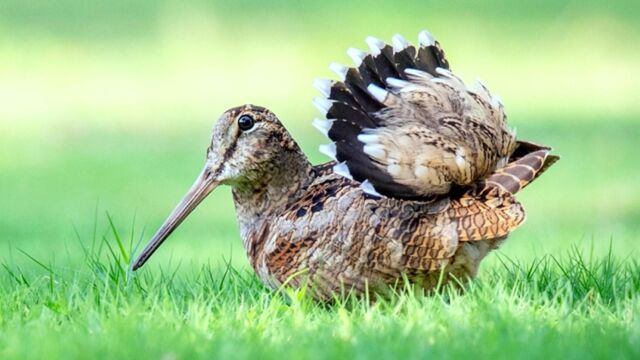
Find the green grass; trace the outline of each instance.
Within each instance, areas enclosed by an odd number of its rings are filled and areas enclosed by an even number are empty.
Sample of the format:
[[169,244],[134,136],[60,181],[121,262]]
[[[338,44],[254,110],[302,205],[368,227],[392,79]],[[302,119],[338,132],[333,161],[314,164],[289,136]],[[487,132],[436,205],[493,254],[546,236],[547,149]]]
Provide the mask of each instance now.
[[[109,218],[110,236],[90,241],[80,238],[78,243],[84,255],[82,266],[69,268],[64,261],[57,263],[40,260],[23,253],[36,266],[28,272],[11,263],[2,263],[4,275],[0,281],[0,357],[5,358],[248,358],[359,358],[382,357],[402,358],[433,357],[444,358],[472,356],[479,358],[637,358],[640,354],[640,263],[630,258],[617,258],[611,253],[601,258],[575,248],[558,256],[546,256],[528,263],[520,263],[500,255],[500,264],[487,271],[462,294],[444,287],[437,295],[426,297],[408,289],[400,291],[391,298],[373,303],[349,296],[336,298],[332,304],[317,304],[302,292],[285,288],[274,291],[266,289],[251,272],[236,269],[228,263],[223,266],[205,265],[177,273],[179,266],[166,265],[159,271],[142,271],[133,275],[127,270],[132,248],[136,242],[133,232],[129,240],[119,236]],[[24,346],[24,339],[31,339],[33,346]]]

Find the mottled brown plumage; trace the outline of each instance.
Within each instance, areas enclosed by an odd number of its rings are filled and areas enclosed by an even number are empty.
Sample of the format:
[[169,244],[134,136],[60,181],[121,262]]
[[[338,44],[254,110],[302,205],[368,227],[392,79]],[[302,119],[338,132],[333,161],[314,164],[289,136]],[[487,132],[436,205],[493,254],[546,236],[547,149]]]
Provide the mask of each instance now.
[[346,292],[382,294],[405,279],[428,291],[440,280],[461,283],[475,276],[480,261],[525,220],[524,208],[513,196],[557,160],[548,147],[516,140],[513,132],[508,129],[502,104],[482,84],[474,90],[468,89],[452,72],[440,46],[428,33],[422,32],[417,49],[396,35],[391,46],[371,37],[367,39],[371,53],[349,49],[357,67],[331,66],[341,77],[341,81],[317,81],[316,85],[327,98],[314,101],[328,119],[318,119],[313,123],[334,142],[320,149],[334,161],[313,167],[277,117],[267,109],[252,105],[236,107],[224,113],[215,127],[204,170],[192,188],[156,234],[134,265],[138,269],[180,223],[217,185],[231,185],[242,239],[251,264],[261,280],[273,288],[286,284],[295,287],[307,286],[316,299],[328,300],[336,293]]

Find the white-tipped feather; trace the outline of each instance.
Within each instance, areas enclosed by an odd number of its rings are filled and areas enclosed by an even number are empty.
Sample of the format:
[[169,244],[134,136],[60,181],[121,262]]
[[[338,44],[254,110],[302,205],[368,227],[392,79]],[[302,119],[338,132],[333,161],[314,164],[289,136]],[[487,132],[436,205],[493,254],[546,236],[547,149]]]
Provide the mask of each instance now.
[[407,40],[399,34],[395,34],[392,38],[392,42],[393,48],[395,52],[399,52],[403,50],[409,46],[409,44]]
[[483,94],[487,96],[490,96],[488,89],[485,84],[481,79],[477,78],[475,84],[476,90],[475,92],[480,95]]
[[362,133],[357,136],[357,138],[358,140],[366,144],[378,143],[380,138],[378,135],[370,134],[362,134]]
[[329,97],[331,89],[332,82],[330,80],[324,79],[315,79],[313,82],[313,86],[322,94],[326,97]]
[[365,145],[363,148],[363,152],[368,155],[375,158],[379,158],[381,159],[386,157],[386,152],[383,146],[379,144],[373,144],[369,145]]
[[328,136],[328,133],[332,125],[333,121],[334,120],[330,120],[317,118],[312,121],[313,126],[326,136]]
[[388,92],[382,88],[379,87],[373,84],[370,84],[367,88],[368,92],[375,98],[380,102],[384,102],[388,95]]
[[389,86],[397,88],[402,88],[411,85],[411,83],[407,81],[396,78],[391,77],[387,77],[389,78],[386,78],[386,82]]
[[372,55],[375,56],[379,55],[381,53],[381,49],[385,47],[385,43],[381,40],[372,36],[368,36],[365,40],[365,41],[369,47]]
[[446,79],[440,78],[433,78],[432,77],[431,82],[441,84],[449,85],[450,83],[450,81]]
[[435,44],[435,39],[431,33],[425,30],[424,30],[419,33],[418,37],[419,45],[422,46],[431,46]]
[[344,80],[348,71],[348,67],[345,66],[341,64],[335,63],[331,63],[329,67],[330,69],[331,70],[339,76],[340,80]]
[[408,75],[409,75],[422,78],[430,79],[433,77],[432,75],[428,73],[417,69],[412,68],[408,68],[403,71]]
[[492,106],[497,108],[501,108],[504,107],[502,100],[502,98],[498,95],[494,95],[492,98]]
[[453,78],[454,76],[452,72],[444,68],[440,67],[436,67],[435,71],[439,74],[446,77]]
[[334,160],[336,160],[336,151],[337,153],[336,145],[335,143],[332,143],[328,144],[323,144],[319,146],[319,151],[323,154],[324,154]]
[[363,191],[368,194],[378,197],[382,197],[382,195],[376,191],[374,187],[370,181],[368,180],[363,181],[360,186]]
[[318,97],[314,97],[313,99],[313,103],[320,112],[324,115],[326,115],[328,111],[331,107],[333,102],[325,98]]
[[333,169],[334,173],[335,173],[349,179],[353,180],[353,178],[346,164],[346,162],[342,162],[334,166]]
[[360,65],[367,54],[363,51],[359,49],[353,48],[349,48],[347,51],[348,56],[351,58],[357,68]]

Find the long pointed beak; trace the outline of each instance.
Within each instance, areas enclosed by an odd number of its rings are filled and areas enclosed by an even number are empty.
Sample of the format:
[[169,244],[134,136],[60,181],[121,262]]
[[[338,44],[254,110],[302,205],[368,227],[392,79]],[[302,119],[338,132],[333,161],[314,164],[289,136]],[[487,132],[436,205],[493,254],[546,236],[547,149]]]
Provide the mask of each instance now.
[[134,271],[143,266],[146,262],[168,237],[197,206],[216,188],[219,183],[214,177],[207,165],[198,177],[190,189],[152,238],[134,263],[132,269]]

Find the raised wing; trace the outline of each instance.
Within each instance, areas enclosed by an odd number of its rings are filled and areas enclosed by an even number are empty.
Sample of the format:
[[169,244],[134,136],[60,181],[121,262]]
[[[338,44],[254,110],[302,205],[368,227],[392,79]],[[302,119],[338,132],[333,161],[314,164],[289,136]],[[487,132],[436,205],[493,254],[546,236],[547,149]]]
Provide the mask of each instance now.
[[427,31],[419,33],[419,47],[414,47],[398,34],[394,36],[390,45],[371,37],[365,39],[370,49],[369,53],[356,49],[349,49],[348,53],[356,65],[350,68],[336,64],[330,66],[340,77],[340,81],[316,80],[315,85],[325,97],[313,99],[327,119],[316,119],[313,124],[332,140],[331,144],[321,146],[320,151],[336,160],[335,172],[360,182],[364,190],[372,194],[407,199],[418,199],[449,192],[453,185],[466,186],[490,175],[497,167],[504,165],[515,148],[515,135],[507,126],[502,103],[481,84],[474,89],[469,88],[449,70],[449,65],[439,44]]

